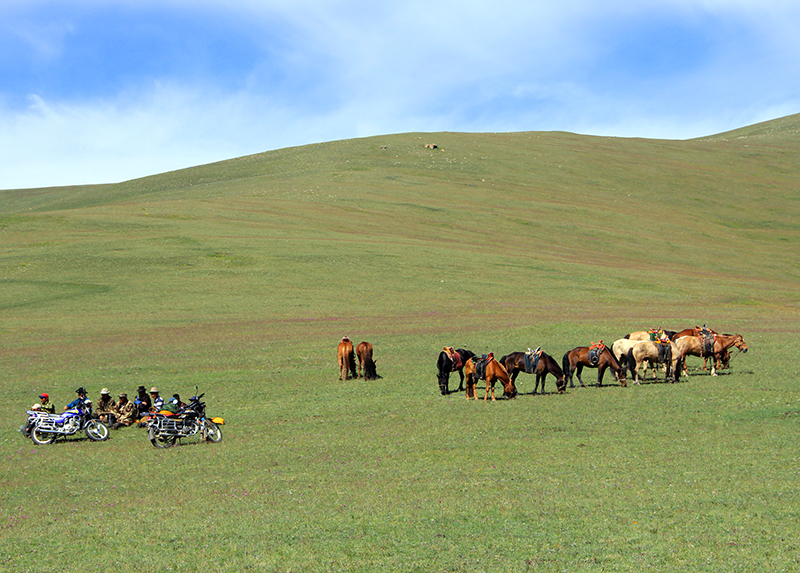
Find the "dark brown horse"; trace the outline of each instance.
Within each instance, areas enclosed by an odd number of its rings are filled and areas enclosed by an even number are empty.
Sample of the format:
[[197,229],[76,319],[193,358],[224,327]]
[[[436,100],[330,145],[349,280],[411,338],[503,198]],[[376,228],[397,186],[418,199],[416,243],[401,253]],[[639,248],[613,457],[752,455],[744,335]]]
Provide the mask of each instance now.
[[[564,393],[566,389],[566,383],[564,374],[562,369],[551,356],[540,350],[538,360],[536,360],[533,353],[529,348],[529,352],[513,352],[501,358],[499,362],[505,367],[511,378],[511,380],[515,385],[516,379],[520,372],[524,372],[536,375],[536,379],[533,394],[537,394],[540,383],[542,395],[545,393],[544,388],[545,380],[548,373],[553,375],[556,379],[556,385],[558,393]],[[536,363],[535,370],[531,370],[534,361]],[[528,357],[527,365],[525,357],[527,353]]]
[[457,349],[450,347],[446,347],[438,354],[437,365],[437,376],[441,394],[446,395],[450,393],[449,388],[449,377],[451,372],[458,372],[460,377],[459,391],[464,390],[464,375],[463,368],[467,360],[476,355],[472,352],[463,348]]
[[590,357],[590,347],[583,346],[577,347],[565,353],[562,360],[562,366],[564,374],[569,383],[571,388],[575,386],[572,379],[573,372],[577,377],[581,386],[585,387],[581,377],[583,367],[598,368],[597,383],[598,387],[602,386],[602,380],[606,369],[610,368],[614,373],[616,379],[620,382],[623,387],[627,387],[627,382],[625,368],[621,367],[619,363],[611,351],[607,346],[603,346],[602,350],[597,353],[597,362],[593,363]]
[[350,378],[356,378],[356,370],[353,344],[346,335],[338,345],[337,353],[338,363],[340,372],[339,379],[342,380],[346,380]]
[[[500,380],[504,388],[504,396],[510,399],[516,397],[517,393],[515,386],[504,366],[495,359],[490,357],[485,368],[486,392],[483,400],[487,401],[491,389],[491,400],[496,402],[494,390],[496,381]],[[475,362],[477,358],[469,358],[466,363],[464,368],[466,379],[466,395],[467,399],[473,398],[477,400],[475,389],[478,379],[478,375]]]
[[363,341],[356,346],[356,355],[358,359],[358,377],[361,378],[362,374],[362,364],[363,366],[363,376],[365,380],[375,380],[381,378],[376,371],[376,364],[373,359],[373,347],[371,343]]

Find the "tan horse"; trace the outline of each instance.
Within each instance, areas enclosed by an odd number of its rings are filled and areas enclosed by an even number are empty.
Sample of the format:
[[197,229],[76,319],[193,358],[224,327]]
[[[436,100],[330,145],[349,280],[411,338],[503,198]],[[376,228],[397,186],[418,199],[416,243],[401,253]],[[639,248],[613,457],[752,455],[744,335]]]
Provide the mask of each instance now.
[[[486,366],[485,378],[486,382],[486,389],[484,400],[487,401],[491,389],[491,400],[496,402],[494,390],[496,381],[500,380],[504,388],[504,395],[510,399],[516,397],[517,393],[515,386],[504,366],[495,359],[491,358]],[[474,362],[475,358],[470,358],[465,364],[464,369],[466,381],[466,396],[468,400],[471,398],[477,400],[475,388],[478,379],[476,371],[476,366]]]
[[746,343],[740,334],[731,335],[715,334],[715,338],[713,351],[710,355],[704,352],[702,339],[697,336],[690,335],[678,337],[675,341],[676,345],[681,354],[681,359],[684,361],[683,374],[689,376],[685,366],[685,357],[691,355],[701,357],[706,357],[713,356],[715,360],[712,360],[711,375],[716,377],[716,358],[721,356],[730,347],[734,346],[742,352],[747,352],[748,348]]
[[339,344],[337,351],[337,355],[340,372],[339,379],[342,380],[346,380],[350,378],[356,378],[355,359],[353,345],[349,338],[345,336]]
[[[649,338],[645,339],[633,339],[623,338],[615,341],[611,347],[611,352],[617,360],[621,368],[627,368],[627,363],[628,351],[638,343],[644,340],[649,340]],[[648,364],[652,371],[654,379],[656,376],[654,363],[647,361],[644,367],[642,377],[646,379],[646,375]],[[639,333],[631,333],[631,335],[637,334]]]
[[648,361],[652,364],[666,364],[667,368],[666,373],[666,379],[675,382],[679,374],[678,369],[680,365],[681,355],[679,350],[674,342],[670,342],[668,347],[669,351],[668,356],[663,356],[659,350],[659,346],[666,346],[664,345],[658,345],[651,341],[647,340],[645,341],[638,341],[633,347],[629,349],[627,357],[627,365],[630,370],[634,380],[634,384],[640,384],[638,373],[639,369],[643,362]]

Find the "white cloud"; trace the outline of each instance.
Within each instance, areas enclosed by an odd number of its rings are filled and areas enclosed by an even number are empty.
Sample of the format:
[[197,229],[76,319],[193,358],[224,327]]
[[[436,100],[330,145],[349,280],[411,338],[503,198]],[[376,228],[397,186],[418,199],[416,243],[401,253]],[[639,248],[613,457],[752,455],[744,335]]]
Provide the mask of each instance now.
[[[66,50],[73,30],[68,12],[107,10],[114,6],[156,14],[165,7],[192,13],[210,12],[264,31],[263,53],[249,69],[233,70],[242,80],[234,87],[219,78],[128,78],[123,91],[83,98],[42,91],[30,97],[26,109],[11,104],[25,97],[0,84],[0,188],[113,182],[277,148],[329,140],[406,131],[507,131],[553,129],[605,135],[681,138],[702,136],[795,112],[800,101],[800,4],[777,0],[647,0],[640,2],[569,0],[558,2],[419,0],[393,3],[319,0],[271,1],[203,0],[88,0],[56,3],[37,0],[8,0],[0,9],[31,51],[43,59],[56,57]],[[673,58],[658,75],[638,58],[647,49],[647,31],[659,32],[664,22],[674,27],[661,32],[671,47],[702,50]],[[48,18],[41,7],[60,6],[59,17]]]

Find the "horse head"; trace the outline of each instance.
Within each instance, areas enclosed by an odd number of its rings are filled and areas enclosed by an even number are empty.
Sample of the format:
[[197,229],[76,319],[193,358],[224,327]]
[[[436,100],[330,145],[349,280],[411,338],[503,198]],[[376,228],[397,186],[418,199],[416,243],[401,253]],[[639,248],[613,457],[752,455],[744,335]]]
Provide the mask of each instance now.
[[736,334],[734,340],[734,344],[741,352],[745,353],[748,351],[748,347],[741,334]]

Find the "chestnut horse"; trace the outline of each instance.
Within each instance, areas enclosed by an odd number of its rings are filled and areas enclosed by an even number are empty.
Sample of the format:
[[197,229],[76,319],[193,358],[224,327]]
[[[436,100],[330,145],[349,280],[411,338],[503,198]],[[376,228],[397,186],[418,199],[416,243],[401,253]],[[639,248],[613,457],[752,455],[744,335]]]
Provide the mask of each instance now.
[[[487,363],[485,371],[486,389],[484,400],[485,402],[488,398],[491,387],[491,400],[496,402],[494,389],[496,381],[500,380],[504,388],[504,396],[510,399],[516,397],[517,393],[514,383],[511,379],[505,367],[494,358],[490,358]],[[476,369],[475,358],[469,358],[464,367],[466,379],[466,396],[468,400],[471,398],[477,399],[475,388],[478,379]]]
[[589,346],[577,347],[565,353],[562,359],[562,366],[565,377],[569,381],[570,387],[575,387],[572,379],[573,373],[577,376],[581,387],[585,387],[581,377],[583,367],[598,368],[597,383],[598,387],[602,386],[602,382],[605,371],[609,368],[613,371],[616,379],[620,382],[623,387],[627,387],[626,373],[625,368],[621,367],[608,346],[604,346],[601,352],[598,353],[598,362],[594,365],[590,359]]
[[[704,357],[713,356],[711,371],[711,376],[717,376],[716,371],[716,360],[725,352],[730,348],[734,346],[742,352],[746,353],[748,349],[747,345],[743,338],[740,334],[731,335],[715,334],[713,350],[712,354],[708,354],[704,351],[702,338],[695,336],[683,336],[676,339],[675,343],[680,353],[683,360],[689,355]],[[683,374],[688,375],[684,362]]]
[[338,362],[340,371],[339,380],[346,380],[350,378],[356,378],[356,370],[353,344],[346,335],[339,344],[337,352]]
[[461,348],[456,350],[451,347],[447,347],[438,354],[437,365],[437,376],[441,394],[446,395],[450,393],[449,388],[449,377],[451,372],[458,372],[460,377],[460,383],[457,391],[462,391],[464,388],[464,365],[468,359],[475,356],[474,352]]
[[[528,372],[528,367],[526,367],[525,352],[514,352],[502,357],[499,361],[506,369],[510,375],[511,381],[515,384],[517,376],[522,372],[536,374],[536,379],[533,394],[537,394],[537,390],[541,383],[541,393],[545,393],[544,388],[545,380],[548,373],[552,374],[556,379],[556,385],[558,393],[564,393],[566,389],[566,383],[564,374],[562,369],[551,356],[541,350],[534,372]],[[533,353],[529,350],[528,355]]]
[[373,359],[373,347],[371,343],[363,341],[356,346],[356,355],[358,359],[358,377],[361,378],[362,374],[362,364],[364,369],[363,376],[366,381],[382,378],[376,373],[376,364]]

